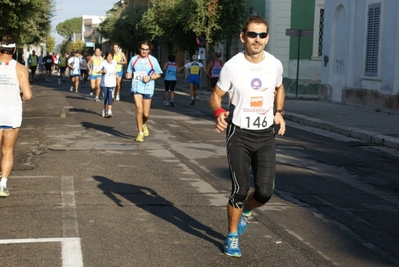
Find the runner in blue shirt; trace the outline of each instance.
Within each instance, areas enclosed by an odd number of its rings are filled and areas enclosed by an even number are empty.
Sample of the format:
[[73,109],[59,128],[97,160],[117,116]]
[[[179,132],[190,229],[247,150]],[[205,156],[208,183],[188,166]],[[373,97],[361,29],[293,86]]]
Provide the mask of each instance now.
[[127,79],[132,79],[131,93],[133,97],[136,107],[136,122],[139,133],[136,139],[137,143],[144,141],[144,137],[149,136],[149,131],[146,122],[148,121],[150,114],[151,101],[154,93],[155,85],[154,79],[155,80],[161,77],[162,71],[157,59],[149,54],[153,46],[149,41],[143,41],[138,45],[139,55],[133,56],[128,65],[126,76]]

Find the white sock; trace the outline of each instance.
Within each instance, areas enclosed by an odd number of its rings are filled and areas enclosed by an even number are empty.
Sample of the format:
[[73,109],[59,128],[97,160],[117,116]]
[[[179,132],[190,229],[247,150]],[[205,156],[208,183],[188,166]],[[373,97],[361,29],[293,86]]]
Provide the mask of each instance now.
[[8,179],[4,177],[2,177],[0,181],[0,186],[6,187],[7,185],[7,181]]

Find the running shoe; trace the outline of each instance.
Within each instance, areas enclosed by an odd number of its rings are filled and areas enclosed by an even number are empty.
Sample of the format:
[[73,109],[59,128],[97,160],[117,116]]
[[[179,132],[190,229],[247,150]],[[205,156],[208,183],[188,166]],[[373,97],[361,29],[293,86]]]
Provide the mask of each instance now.
[[5,197],[9,196],[9,192],[7,188],[8,187],[2,186],[0,186],[0,197]]
[[236,257],[241,257],[241,253],[238,242],[238,235],[228,235],[225,241],[224,246],[224,253],[229,256]]
[[194,105],[195,104],[195,100],[192,100],[190,105]]
[[174,107],[174,102],[172,100],[170,103],[171,108],[172,107]]
[[102,116],[104,119],[107,115],[106,111],[104,108],[102,112]]
[[136,142],[143,142],[144,140],[144,134],[143,133],[139,133],[136,139]]
[[94,95],[93,94],[93,91],[90,91],[90,96]]
[[100,102],[100,99],[97,97],[95,97],[95,102]]
[[120,101],[120,95],[118,94],[116,94],[115,101]]
[[143,125],[143,132],[145,137],[149,136],[149,131],[147,126],[145,125]]
[[165,100],[163,103],[163,105],[168,106],[169,104],[169,102]]
[[75,92],[78,93],[78,90],[76,88]]
[[71,86],[70,89],[71,92],[73,92],[73,86]]
[[108,110],[107,115],[108,119],[109,118],[113,116],[112,111],[113,110]]
[[248,213],[244,215],[244,213],[242,213],[238,224],[238,231],[237,229],[238,235],[240,235],[244,234],[248,226],[249,220],[250,215],[251,217],[251,213]]

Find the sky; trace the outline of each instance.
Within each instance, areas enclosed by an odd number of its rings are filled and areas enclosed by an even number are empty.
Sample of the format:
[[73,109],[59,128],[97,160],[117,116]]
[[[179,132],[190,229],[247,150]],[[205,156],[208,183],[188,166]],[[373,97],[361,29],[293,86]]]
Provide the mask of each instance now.
[[62,42],[63,38],[62,36],[58,35],[55,29],[56,25],[66,20],[71,19],[75,17],[81,17],[84,15],[92,15],[105,16],[107,11],[111,9],[118,0],[56,0],[56,10],[55,15],[52,20],[52,35],[55,39],[56,46]]

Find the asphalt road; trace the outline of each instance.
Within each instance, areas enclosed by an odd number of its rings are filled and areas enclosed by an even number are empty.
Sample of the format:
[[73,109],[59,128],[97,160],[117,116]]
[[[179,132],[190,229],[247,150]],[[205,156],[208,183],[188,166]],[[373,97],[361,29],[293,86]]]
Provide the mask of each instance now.
[[362,142],[289,122],[286,136],[278,137],[276,193],[267,205],[255,211],[247,232],[239,239],[243,255],[239,260],[223,255],[223,242],[226,231],[226,203],[230,188],[229,174],[225,154],[224,135],[215,133],[206,97],[201,95],[195,106],[190,106],[189,97],[183,93],[177,94],[174,108],[162,105],[162,89],[157,90],[153,103],[149,125],[150,135],[143,143],[133,142],[137,133],[134,117],[134,107],[125,81],[121,101],[114,104],[114,117],[107,119],[101,117],[102,105],[88,95],[88,86],[81,88],[80,93],[69,92],[69,84],[36,82],[33,86],[34,98],[25,105],[25,118],[16,149],[14,170],[9,182],[10,197],[0,199],[0,257],[2,266],[234,266],[399,266],[398,209],[399,205],[397,173],[398,151],[369,145]]

